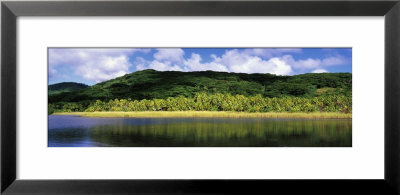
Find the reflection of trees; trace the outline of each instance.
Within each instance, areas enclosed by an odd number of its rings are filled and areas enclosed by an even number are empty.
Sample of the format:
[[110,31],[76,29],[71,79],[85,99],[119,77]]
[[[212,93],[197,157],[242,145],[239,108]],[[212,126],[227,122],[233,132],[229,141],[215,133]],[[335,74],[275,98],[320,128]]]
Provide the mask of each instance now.
[[256,119],[249,121],[238,119],[231,119],[235,122],[226,122],[198,121],[161,124],[143,125],[129,125],[123,124],[105,125],[97,126],[90,128],[89,135],[92,141],[118,146],[218,146],[295,146],[299,147],[304,146],[351,146],[352,129],[351,120],[258,120]]

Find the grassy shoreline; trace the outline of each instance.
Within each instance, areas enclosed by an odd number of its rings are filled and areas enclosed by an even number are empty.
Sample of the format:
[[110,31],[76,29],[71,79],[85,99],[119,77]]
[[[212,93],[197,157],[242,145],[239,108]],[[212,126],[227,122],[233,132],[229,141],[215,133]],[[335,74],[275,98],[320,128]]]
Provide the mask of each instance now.
[[161,117],[170,118],[185,118],[195,117],[212,118],[216,117],[221,118],[294,118],[317,119],[352,119],[352,113],[325,112],[299,113],[280,113],[274,112],[260,113],[238,112],[212,111],[138,111],[136,112],[71,112],[53,113],[53,115],[78,115],[86,117],[115,117],[138,118],[163,118]]

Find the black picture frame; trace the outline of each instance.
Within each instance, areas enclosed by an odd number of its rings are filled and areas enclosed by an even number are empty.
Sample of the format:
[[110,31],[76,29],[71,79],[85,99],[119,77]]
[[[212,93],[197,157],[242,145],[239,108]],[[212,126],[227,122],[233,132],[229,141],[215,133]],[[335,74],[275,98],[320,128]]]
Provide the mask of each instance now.
[[[1,1],[1,174],[1,193],[6,194],[179,194],[252,194],[267,193],[292,194],[296,193],[319,194],[346,194],[350,193],[395,194],[400,194],[399,164],[400,150],[400,85],[400,0],[341,0],[337,1],[313,0],[293,0],[225,1],[221,0],[209,1],[188,1],[183,0],[161,1],[107,1]],[[17,61],[16,57],[17,45],[16,39],[17,27],[17,21],[18,16],[385,16],[385,158],[385,175],[383,180],[24,180],[16,179],[16,135]]]

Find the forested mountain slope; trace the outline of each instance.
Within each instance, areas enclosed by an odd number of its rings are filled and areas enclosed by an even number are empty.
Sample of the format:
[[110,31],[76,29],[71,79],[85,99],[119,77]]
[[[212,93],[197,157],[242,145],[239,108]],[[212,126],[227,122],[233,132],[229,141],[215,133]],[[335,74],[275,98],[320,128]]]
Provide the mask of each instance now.
[[[72,91],[64,90],[69,88],[65,88],[59,89],[55,87],[61,85],[67,85],[62,83],[49,86],[49,103],[64,102],[92,102],[95,100],[107,101],[113,99],[130,99],[134,100],[151,99],[165,99],[169,97],[175,97],[179,96],[192,97],[197,93],[202,92],[209,94],[213,94],[217,93],[234,95],[238,94],[246,96],[254,96],[259,94],[264,97],[280,97],[284,96],[311,97],[327,94],[338,94],[351,96],[352,84],[352,73],[313,73],[290,76],[278,76],[270,74],[256,74],[234,73],[206,71],[196,72],[162,71],[148,70],[144,70],[135,72],[91,86]],[[53,93],[57,91],[60,93]]]
[[65,92],[71,92],[75,91],[89,87],[90,86],[81,83],[69,82],[63,82],[61,83],[53,84],[48,86],[48,91],[49,95],[59,94]]

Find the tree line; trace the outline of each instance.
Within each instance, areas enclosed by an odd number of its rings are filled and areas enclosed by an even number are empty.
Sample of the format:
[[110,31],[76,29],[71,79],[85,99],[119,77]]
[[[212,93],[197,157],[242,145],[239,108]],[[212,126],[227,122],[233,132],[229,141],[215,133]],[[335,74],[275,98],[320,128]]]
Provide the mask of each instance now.
[[97,100],[91,103],[73,102],[61,102],[49,104],[49,114],[56,112],[84,112],[107,111],[121,111],[125,112],[132,111],[226,111],[249,112],[335,112],[352,113],[352,97],[338,94],[312,97],[296,97],[292,96],[274,97],[264,97],[261,95],[249,96],[225,94],[218,93],[212,94],[202,93],[197,93],[192,97],[176,96],[178,97],[169,97],[165,99],[144,99],[140,100],[122,99],[116,99],[107,101]]
[[[216,72],[211,71],[189,72],[144,70],[132,73],[93,85],[89,87],[75,87],[82,85],[77,83],[55,84],[49,86],[49,103],[68,102],[84,102],[84,104],[89,104],[97,100],[106,101],[118,99],[146,100],[159,99],[164,99],[181,96],[192,98],[198,93],[216,94],[216,93],[237,95],[237,94],[249,97],[260,94],[264,97],[281,97],[285,96],[308,97],[318,96],[318,90],[325,88],[333,88],[336,90],[331,92],[340,95],[351,96],[352,88],[352,73],[313,73],[289,76],[281,76],[269,74],[254,74],[238,73]],[[76,90],[71,90],[74,85]]]

